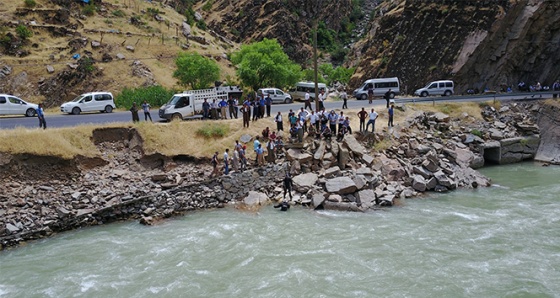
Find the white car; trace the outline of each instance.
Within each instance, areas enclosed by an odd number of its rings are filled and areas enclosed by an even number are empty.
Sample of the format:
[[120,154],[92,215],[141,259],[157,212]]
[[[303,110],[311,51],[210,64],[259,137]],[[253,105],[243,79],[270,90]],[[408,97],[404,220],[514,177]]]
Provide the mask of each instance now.
[[288,93],[276,88],[262,88],[257,91],[258,96],[264,97],[268,94],[272,100],[273,103],[290,103],[294,100],[292,100],[292,96]]
[[24,115],[28,117],[32,117],[36,115],[36,109],[39,107],[36,104],[28,103],[21,99],[17,97],[10,95],[4,94],[0,94],[0,115]]
[[114,101],[113,95],[109,92],[93,92],[80,95],[73,100],[65,103],[61,105],[61,112],[66,113],[77,115],[83,112],[102,112],[111,113],[116,107]]

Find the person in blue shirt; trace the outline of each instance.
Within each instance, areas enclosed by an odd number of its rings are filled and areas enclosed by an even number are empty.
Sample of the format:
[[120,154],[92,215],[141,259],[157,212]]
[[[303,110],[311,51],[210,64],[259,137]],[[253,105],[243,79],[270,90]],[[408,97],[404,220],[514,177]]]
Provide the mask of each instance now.
[[388,123],[388,127],[392,127],[394,126],[393,122],[394,112],[394,104],[391,104],[391,105],[388,110],[389,118]]
[[39,127],[44,129],[48,128],[47,127],[45,119],[44,112],[42,106],[42,104],[39,104],[36,110],[36,112],[39,122]]
[[222,98],[222,99],[219,103],[220,110],[221,114],[221,118],[223,119],[227,119],[226,111],[227,109],[228,104],[224,98]]
[[265,104],[266,102],[264,98],[260,98],[259,103],[259,118],[263,118],[265,113]]

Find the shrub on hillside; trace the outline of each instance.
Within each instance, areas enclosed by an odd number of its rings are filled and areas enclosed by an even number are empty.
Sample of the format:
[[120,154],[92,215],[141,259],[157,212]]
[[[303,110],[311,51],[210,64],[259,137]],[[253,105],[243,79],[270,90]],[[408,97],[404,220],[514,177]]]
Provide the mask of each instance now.
[[32,36],[33,36],[33,32],[24,25],[22,24],[21,24],[16,27],[16,32],[19,37],[23,40],[26,40]]
[[121,93],[117,95],[115,99],[115,103],[118,107],[122,107],[127,108],[131,107],[133,102],[136,102],[139,106],[145,100],[153,107],[157,107],[161,106],[167,102],[176,92],[176,90],[168,89],[161,86],[149,86],[151,87],[131,88],[124,88]]
[[198,129],[196,132],[197,135],[208,139],[209,138],[214,138],[223,137],[227,135],[229,131],[229,127],[225,124],[220,124],[216,123],[216,124],[207,125]]
[[30,8],[34,8],[37,4],[35,0],[24,0],[24,3],[26,7]]

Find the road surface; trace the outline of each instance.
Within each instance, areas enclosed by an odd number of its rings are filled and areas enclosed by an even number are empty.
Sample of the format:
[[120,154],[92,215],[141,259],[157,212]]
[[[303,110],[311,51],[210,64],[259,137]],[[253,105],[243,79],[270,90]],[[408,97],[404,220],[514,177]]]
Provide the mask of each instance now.
[[[69,127],[86,124],[98,124],[131,122],[131,116],[130,112],[117,112],[110,113],[83,113],[79,115],[69,115],[56,113],[46,114],[46,120],[48,128],[61,127]],[[396,103],[427,102],[480,102],[496,100],[497,101],[516,100],[546,98],[552,98],[552,92],[540,92],[536,93],[518,93],[487,95],[458,96],[444,97],[424,97],[426,98],[411,97],[395,98]],[[2,116],[0,119],[0,129],[13,129],[18,127],[29,128],[38,128],[39,124],[36,117],[13,116]],[[275,115],[279,111],[285,114],[290,109],[297,110],[303,106],[303,103],[296,102],[291,104],[277,104],[272,106],[272,115]],[[368,108],[369,105],[367,101],[348,99],[348,108],[353,109],[364,107]],[[342,101],[336,102],[325,102],[325,110],[340,109],[342,105]],[[151,113],[154,122],[164,121],[158,117],[158,110],[152,110]],[[373,104],[377,106],[386,104],[384,99],[375,99]],[[143,120],[143,112],[139,111],[140,119]]]

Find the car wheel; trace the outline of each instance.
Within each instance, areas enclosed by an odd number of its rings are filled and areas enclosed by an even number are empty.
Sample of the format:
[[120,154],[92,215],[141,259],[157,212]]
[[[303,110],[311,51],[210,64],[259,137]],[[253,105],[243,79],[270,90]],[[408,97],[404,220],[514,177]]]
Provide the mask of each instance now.
[[360,98],[362,100],[367,100],[367,95],[366,94],[362,94]]
[[421,94],[421,97],[427,97],[428,95],[429,94],[425,91],[424,90]]
[[395,93],[391,92],[389,95],[390,100],[391,99],[394,99],[395,97]]
[[75,115],[79,115],[81,111],[80,108],[76,107],[72,109],[72,114]]
[[171,119],[173,121],[177,121],[182,120],[182,118],[181,114],[177,113],[175,115],[174,113]]
[[30,108],[31,109],[27,109],[25,115],[27,117],[34,117],[36,115],[36,111],[35,110]]
[[112,113],[113,109],[113,107],[109,105],[105,107],[104,112],[107,113]]
[[446,90],[448,91],[445,91],[444,96],[451,96],[452,92],[450,90]]

